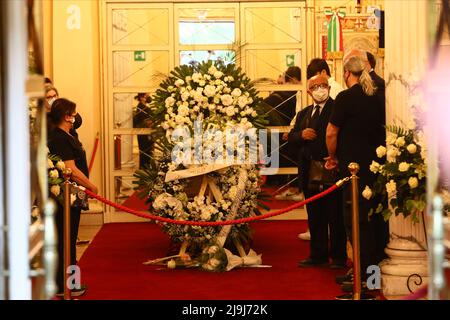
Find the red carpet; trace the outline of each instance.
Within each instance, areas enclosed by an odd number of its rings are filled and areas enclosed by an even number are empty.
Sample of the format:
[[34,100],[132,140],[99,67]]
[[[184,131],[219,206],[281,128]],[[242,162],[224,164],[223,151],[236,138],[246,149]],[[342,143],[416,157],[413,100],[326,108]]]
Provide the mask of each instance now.
[[268,221],[253,223],[255,231],[253,250],[262,254],[263,265],[272,265],[272,268],[239,268],[223,273],[211,273],[189,269],[170,270],[159,266],[147,266],[141,265],[145,260],[164,257],[169,245],[168,237],[158,229],[156,225],[149,223],[121,223],[104,225],[84,254],[80,262],[82,282],[87,284],[89,289],[83,299],[121,299],[178,300],[291,300],[314,299],[332,299],[341,292],[339,286],[334,283],[335,274],[344,274],[344,270],[332,270],[328,268],[297,268],[298,260],[306,258],[309,251],[309,243],[298,239],[297,234],[306,230],[306,221],[292,220]]

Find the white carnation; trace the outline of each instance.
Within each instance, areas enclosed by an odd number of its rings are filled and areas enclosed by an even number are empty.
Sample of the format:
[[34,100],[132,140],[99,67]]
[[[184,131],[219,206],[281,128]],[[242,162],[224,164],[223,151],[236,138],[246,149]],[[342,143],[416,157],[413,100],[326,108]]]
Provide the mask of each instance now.
[[397,135],[392,133],[388,133],[386,139],[386,143],[388,146],[391,145],[395,144],[395,143],[397,139]]
[[370,200],[373,194],[372,190],[366,185],[366,186],[362,193],[362,196],[368,200]]
[[408,183],[411,189],[413,189],[417,187],[418,187],[418,179],[415,177],[411,177],[408,179]]
[[47,159],[48,163],[47,161],[47,167],[50,169],[54,168],[54,165],[52,161],[53,160]]
[[411,154],[412,154],[416,153],[417,150],[417,146],[414,144],[409,144],[407,147],[407,151]]
[[410,166],[411,165],[406,162],[402,162],[398,165],[400,166],[398,167],[400,172],[404,172],[408,171],[408,170]]
[[50,192],[56,196],[59,196],[60,192],[61,192],[60,187],[59,185],[53,185],[52,187],[51,185]]
[[206,83],[206,81],[202,79],[203,80],[201,80],[197,83],[199,83],[199,86],[204,87]]
[[165,99],[165,103],[166,107],[170,107],[174,105],[176,101],[173,97],[169,97]]
[[178,108],[178,115],[183,116],[188,116],[189,114],[189,108],[186,106],[183,105]]
[[213,97],[215,95],[216,91],[216,90],[215,86],[210,85],[206,85],[203,92],[207,97]]
[[377,155],[380,159],[381,158],[386,155],[386,148],[383,146],[379,146],[376,150]]
[[182,101],[187,101],[189,98],[190,97],[190,93],[186,91],[182,93],[181,96]]
[[223,105],[225,106],[229,106],[233,103],[233,99],[231,95],[227,94],[225,94],[221,96],[221,100]]
[[220,79],[223,75],[224,74],[220,71],[216,71],[215,73],[214,71],[214,76],[216,79]]

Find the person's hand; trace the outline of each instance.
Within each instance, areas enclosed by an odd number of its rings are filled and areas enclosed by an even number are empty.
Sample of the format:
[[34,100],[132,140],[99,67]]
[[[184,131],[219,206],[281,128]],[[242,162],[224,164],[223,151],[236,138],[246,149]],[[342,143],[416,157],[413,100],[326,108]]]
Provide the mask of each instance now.
[[314,129],[310,128],[307,128],[302,131],[301,132],[301,137],[305,140],[315,140],[317,136],[316,132]]
[[332,170],[336,168],[337,168],[338,162],[336,158],[333,158],[329,156],[330,157],[325,157],[324,160],[326,161],[324,167],[328,170]]
[[282,137],[282,141],[287,141],[288,139],[288,134],[290,133],[286,132],[284,133],[283,133]]

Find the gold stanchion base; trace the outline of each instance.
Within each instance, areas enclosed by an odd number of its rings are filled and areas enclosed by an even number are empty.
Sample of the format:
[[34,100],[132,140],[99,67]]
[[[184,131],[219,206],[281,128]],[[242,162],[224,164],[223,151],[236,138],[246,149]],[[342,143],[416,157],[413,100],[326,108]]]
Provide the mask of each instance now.
[[[355,300],[354,298],[354,294],[352,293],[346,293],[348,294],[343,294],[335,297],[336,300]],[[376,297],[370,294],[366,293],[361,293],[359,301],[360,300],[376,300]]]

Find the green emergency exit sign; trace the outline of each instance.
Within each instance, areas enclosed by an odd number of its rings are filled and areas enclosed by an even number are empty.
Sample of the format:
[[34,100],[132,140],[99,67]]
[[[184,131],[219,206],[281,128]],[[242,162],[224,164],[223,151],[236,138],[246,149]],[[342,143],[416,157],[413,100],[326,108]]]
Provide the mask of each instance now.
[[295,64],[295,55],[291,54],[293,55],[286,55],[286,66],[289,67],[293,67]]
[[145,51],[134,51],[134,61],[145,61],[146,59],[145,55]]

